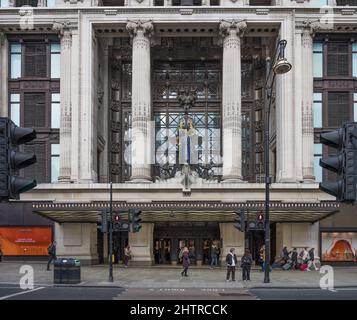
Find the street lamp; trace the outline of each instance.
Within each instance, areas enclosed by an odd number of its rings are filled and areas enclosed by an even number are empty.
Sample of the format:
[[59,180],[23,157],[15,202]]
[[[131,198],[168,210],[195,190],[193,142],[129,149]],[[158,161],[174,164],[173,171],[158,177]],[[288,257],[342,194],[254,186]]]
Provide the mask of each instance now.
[[[264,88],[265,92],[265,114],[264,137],[264,146],[265,178],[265,258],[264,279],[264,283],[270,283],[270,220],[269,215],[270,193],[270,189],[271,179],[269,171],[269,131],[269,124],[273,85],[275,81],[275,76],[287,73],[291,70],[292,66],[285,57],[285,49],[287,42],[286,40],[280,40],[275,51],[273,64],[273,66],[269,57],[266,58],[266,80]],[[272,71],[274,76],[270,80]]]

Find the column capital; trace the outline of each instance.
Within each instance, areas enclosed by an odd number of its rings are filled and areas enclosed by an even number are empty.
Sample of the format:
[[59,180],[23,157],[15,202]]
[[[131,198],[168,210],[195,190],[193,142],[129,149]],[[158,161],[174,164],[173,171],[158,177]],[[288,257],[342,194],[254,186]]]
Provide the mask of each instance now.
[[145,21],[137,20],[135,21],[128,21],[126,28],[129,33],[131,37],[135,37],[141,31],[142,34],[147,37],[151,37],[154,31],[154,27],[152,21],[152,20]]
[[304,34],[306,35],[308,34],[312,36],[313,37],[316,32],[317,31],[321,30],[325,30],[327,28],[318,20],[313,20],[307,19],[302,22],[302,27],[301,25],[303,36]]
[[73,24],[67,21],[57,21],[53,23],[53,29],[57,31],[61,40],[61,45],[63,49],[67,49],[71,47],[72,43],[72,31],[74,28]]
[[222,37],[226,37],[233,34],[240,36],[242,36],[247,27],[245,20],[237,21],[239,20],[221,20],[219,26],[219,30],[220,34]]

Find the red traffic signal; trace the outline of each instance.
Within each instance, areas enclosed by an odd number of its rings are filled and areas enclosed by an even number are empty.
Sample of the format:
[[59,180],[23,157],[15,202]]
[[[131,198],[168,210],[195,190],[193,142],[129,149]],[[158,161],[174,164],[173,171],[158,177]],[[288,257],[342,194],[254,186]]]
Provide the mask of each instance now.
[[263,221],[264,219],[264,215],[261,211],[259,214],[258,212],[257,219],[259,221]]
[[118,214],[116,214],[113,216],[113,220],[116,221],[116,222],[121,220],[120,215]]

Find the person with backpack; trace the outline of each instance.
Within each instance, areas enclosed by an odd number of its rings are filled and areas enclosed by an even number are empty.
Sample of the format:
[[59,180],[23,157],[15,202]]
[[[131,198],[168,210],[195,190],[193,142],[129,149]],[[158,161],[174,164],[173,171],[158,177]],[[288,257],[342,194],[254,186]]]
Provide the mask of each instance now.
[[226,258],[227,268],[227,272],[226,281],[228,282],[230,278],[231,273],[232,275],[232,281],[235,281],[235,272],[236,266],[238,262],[237,257],[235,253],[235,249],[233,248],[231,248],[229,253],[227,254]]
[[252,256],[249,249],[246,249],[244,254],[241,260],[242,276],[243,281],[250,281],[250,273],[252,262]]
[[47,265],[47,271],[50,271],[50,265],[52,261],[57,260],[56,251],[56,241],[53,241],[51,245],[48,248],[48,253],[49,257]]

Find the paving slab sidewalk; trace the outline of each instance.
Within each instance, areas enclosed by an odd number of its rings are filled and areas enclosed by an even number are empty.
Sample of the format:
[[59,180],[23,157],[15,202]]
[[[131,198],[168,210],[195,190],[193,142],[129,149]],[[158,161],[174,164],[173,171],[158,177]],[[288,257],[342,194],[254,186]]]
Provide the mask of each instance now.
[[[115,266],[113,270],[114,282],[108,282],[108,266],[104,265],[97,265],[93,266],[81,266],[81,283],[75,286],[115,287],[134,288],[320,288],[320,279],[325,275],[315,271],[308,272],[273,270],[271,273],[271,281],[268,285],[263,283],[264,274],[258,270],[253,270],[251,274],[251,281],[246,283],[241,281],[241,270],[237,268],[236,275],[236,282],[225,282],[226,271],[225,268],[212,269],[202,267],[198,268],[193,267],[188,271],[189,277],[182,277],[180,273],[182,269],[169,267],[132,267],[126,268]],[[46,264],[37,262],[26,262],[22,263],[14,262],[2,262],[0,265],[0,284],[18,284],[23,274],[19,273],[21,266],[25,264],[33,266],[34,274],[35,285],[48,286],[53,286],[53,271],[46,271]],[[334,267],[334,288],[351,287],[357,287],[357,267]]]

